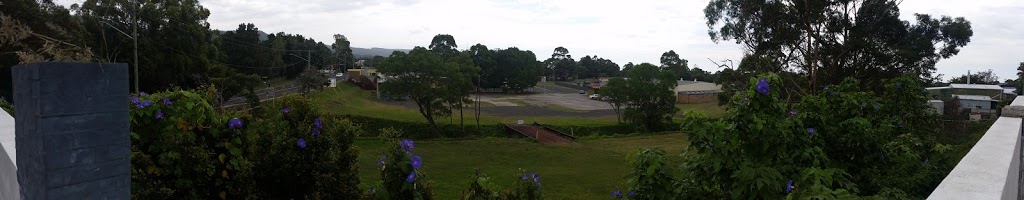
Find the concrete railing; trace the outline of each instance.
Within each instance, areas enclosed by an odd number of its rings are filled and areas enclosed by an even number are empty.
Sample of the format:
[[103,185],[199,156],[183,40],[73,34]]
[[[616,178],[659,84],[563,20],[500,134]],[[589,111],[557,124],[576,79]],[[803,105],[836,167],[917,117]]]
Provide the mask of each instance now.
[[1024,117],[1024,96],[1018,96],[1010,105],[1003,109],[1002,116],[998,118],[985,134],[931,194],[927,199],[958,199],[1020,199],[1021,179],[1021,162],[1022,117]]
[[16,160],[15,137],[15,119],[6,112],[0,109],[0,146],[3,146],[0,149],[0,199],[20,199],[20,189],[18,181]]

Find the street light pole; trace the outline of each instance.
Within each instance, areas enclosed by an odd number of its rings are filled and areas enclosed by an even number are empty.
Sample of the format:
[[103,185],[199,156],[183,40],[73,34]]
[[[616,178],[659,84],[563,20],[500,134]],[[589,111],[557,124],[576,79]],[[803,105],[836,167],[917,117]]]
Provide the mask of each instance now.
[[138,1],[134,1],[136,5],[133,5],[135,15],[133,15],[134,19],[133,32],[134,58],[134,62],[135,66],[134,71],[135,81],[134,79],[135,91],[137,93],[139,93],[139,73],[138,50],[138,42],[137,44],[138,39],[137,34],[138,20],[138,9],[137,5]]

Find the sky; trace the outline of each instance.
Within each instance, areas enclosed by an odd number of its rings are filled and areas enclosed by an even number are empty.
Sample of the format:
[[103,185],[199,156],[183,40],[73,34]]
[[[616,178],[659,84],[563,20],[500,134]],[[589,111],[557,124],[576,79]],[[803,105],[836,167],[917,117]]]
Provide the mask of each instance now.
[[[628,63],[658,63],[661,54],[672,49],[693,66],[712,71],[720,70],[715,63],[730,59],[737,65],[743,54],[743,49],[732,41],[712,42],[707,33],[708,29],[703,12],[708,0],[641,0],[619,1],[591,0],[302,0],[200,0],[201,4],[212,12],[208,20],[213,29],[232,30],[240,23],[254,23],[259,29],[269,33],[282,32],[303,35],[328,44],[333,43],[333,34],[343,34],[350,40],[352,47],[410,49],[415,46],[428,46],[433,35],[446,34],[454,36],[460,49],[467,49],[478,42],[493,49],[513,47],[533,51],[540,60],[548,58],[555,47],[564,46],[575,59],[593,55],[609,59],[621,65]],[[1012,0],[904,0],[900,5],[902,19],[911,21],[914,13],[926,13],[935,16],[945,15],[966,17],[971,23],[974,33],[970,43],[961,49],[960,55],[940,61],[937,65],[937,73],[944,74],[945,80],[974,71],[991,69],[1002,79],[1015,77],[1017,64],[1024,61],[1024,22],[1024,1]],[[57,3],[70,5],[69,0],[56,0]]]

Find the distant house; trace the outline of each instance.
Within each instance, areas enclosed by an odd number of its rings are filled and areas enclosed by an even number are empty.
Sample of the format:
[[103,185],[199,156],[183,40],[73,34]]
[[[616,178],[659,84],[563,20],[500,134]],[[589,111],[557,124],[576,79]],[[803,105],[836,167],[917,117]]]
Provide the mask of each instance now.
[[371,68],[363,68],[361,69],[348,69],[345,74],[347,80],[353,83],[361,88],[368,90],[377,90],[377,82],[379,78],[377,71],[377,69]]
[[999,106],[1000,101],[994,100],[989,96],[977,95],[953,95],[953,97],[959,99],[960,107],[963,109],[968,109],[970,112],[970,119],[974,120],[985,119],[994,119],[998,115],[997,109]]
[[976,95],[987,96],[997,100],[1003,100],[1004,98],[1002,94],[1005,92],[1004,88],[998,85],[976,84],[950,84],[949,86],[943,87],[930,87],[926,89],[932,97],[932,99],[942,99],[951,97],[952,94],[963,95]]
[[713,102],[717,101],[718,95],[721,91],[721,85],[713,83],[698,81],[693,81],[679,80],[675,89],[674,90],[677,96],[677,103],[685,104],[692,103],[700,103]]
[[[930,87],[926,89],[932,100],[950,100],[954,98],[958,99],[961,109],[968,109],[970,113],[970,119],[974,120],[985,119],[991,119],[997,117],[999,108],[1002,101],[1011,99],[1013,97],[1006,95],[1006,89],[998,85],[976,84],[950,84],[949,86],[943,87]],[[942,109],[942,107],[936,107],[936,109]]]

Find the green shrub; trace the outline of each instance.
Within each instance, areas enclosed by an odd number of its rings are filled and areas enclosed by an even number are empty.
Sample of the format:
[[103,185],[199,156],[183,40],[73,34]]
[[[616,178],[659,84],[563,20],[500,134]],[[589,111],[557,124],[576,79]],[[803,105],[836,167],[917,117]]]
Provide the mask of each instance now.
[[249,144],[245,150],[247,157],[253,164],[252,171],[256,189],[255,196],[273,199],[354,199],[359,198],[361,192],[357,186],[359,182],[357,174],[357,153],[352,143],[359,130],[351,123],[344,119],[330,118],[321,118],[319,107],[307,99],[296,95],[289,95],[265,103],[260,109],[261,116],[251,120],[246,137]]
[[491,200],[500,199],[504,200],[509,199],[542,199],[542,188],[540,182],[540,177],[535,173],[526,173],[525,170],[520,169],[521,174],[519,178],[514,181],[510,189],[506,190],[501,190],[501,188],[491,183],[491,178],[478,169],[470,182],[469,187],[463,193],[461,199],[466,200]]
[[[215,89],[202,94],[191,91],[177,90],[149,95],[133,95],[130,106],[132,195],[136,199],[353,199],[360,198],[356,164],[356,152],[351,143],[359,129],[343,119],[322,120],[316,136],[312,135],[314,123],[319,116],[318,106],[296,96],[288,96],[263,106],[263,115],[249,116],[231,113],[218,113],[209,101],[214,99]],[[304,147],[300,145],[297,138],[304,138]],[[286,115],[279,111],[284,108],[290,108]]]
[[210,95],[181,90],[150,95],[133,95],[130,106],[132,182],[132,196],[137,199],[213,199],[217,198],[245,196],[247,192],[246,180],[237,178],[241,174],[248,174],[251,164],[242,156],[243,137],[244,133],[242,128],[229,128],[228,123],[231,119],[225,115],[218,114],[208,101]]
[[657,148],[650,149],[644,148],[631,155],[631,159],[632,172],[628,175],[626,183],[629,187],[629,191],[626,195],[622,195],[620,191],[612,195],[634,199],[673,199],[680,195],[677,190],[678,183],[670,172],[672,171],[672,164],[667,163],[664,150]]
[[882,95],[861,91],[856,80],[848,79],[841,84],[824,87],[819,93],[805,96],[798,103],[788,103],[781,99],[781,79],[772,73],[759,79],[751,78],[748,90],[736,94],[730,98],[727,115],[720,119],[710,119],[688,112],[683,126],[690,142],[682,166],[683,175],[680,179],[680,196],[708,198],[741,198],[772,199],[787,196],[795,198],[817,197],[822,198],[840,198],[876,195],[880,197],[900,197],[923,198],[940,182],[953,159],[949,146],[937,142],[934,133],[938,117],[928,110],[924,91],[920,82],[912,78],[900,78],[887,81]]
[[390,148],[385,148],[387,152],[383,153],[377,162],[378,169],[380,172],[381,181],[377,183],[375,188],[381,188],[374,193],[375,198],[390,199],[434,199],[432,191],[431,182],[425,180],[426,176],[419,168],[423,166],[423,159],[415,154],[415,145],[413,141],[409,140],[403,140],[396,145],[392,140]]

